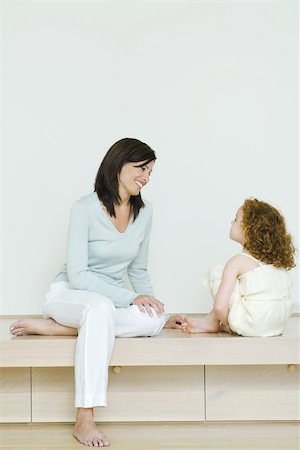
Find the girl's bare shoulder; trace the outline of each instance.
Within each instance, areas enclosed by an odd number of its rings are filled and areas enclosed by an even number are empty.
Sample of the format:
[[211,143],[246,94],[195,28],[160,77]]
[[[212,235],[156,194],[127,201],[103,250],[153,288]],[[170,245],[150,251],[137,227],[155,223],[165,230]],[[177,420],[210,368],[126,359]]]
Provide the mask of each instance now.
[[240,275],[253,269],[259,266],[258,262],[254,261],[253,259],[246,256],[240,253],[238,253],[229,259],[226,264],[225,267],[227,267],[234,270]]

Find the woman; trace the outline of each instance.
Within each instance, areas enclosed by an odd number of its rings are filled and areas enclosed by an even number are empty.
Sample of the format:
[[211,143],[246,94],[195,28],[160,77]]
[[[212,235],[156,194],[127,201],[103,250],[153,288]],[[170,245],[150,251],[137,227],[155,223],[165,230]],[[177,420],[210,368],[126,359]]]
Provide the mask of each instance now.
[[[15,335],[32,334],[55,335],[78,335],[75,358],[75,404],[77,411],[74,435],[82,444],[89,446],[108,446],[109,442],[104,434],[97,430],[93,417],[93,407],[106,406],[106,396],[109,364],[114,345],[115,336],[122,337],[149,336],[157,335],[165,325],[164,304],[154,297],[152,285],[147,270],[148,247],[151,227],[152,211],[151,203],[141,199],[141,190],[148,183],[156,158],[154,151],[146,144],[136,139],[124,138],[115,143],[106,154],[97,173],[94,192],[79,199],[72,206],[68,233],[67,262],[52,284],[46,297],[43,320],[22,320],[12,324],[11,333]],[[134,291],[123,288],[123,282],[126,271]]]

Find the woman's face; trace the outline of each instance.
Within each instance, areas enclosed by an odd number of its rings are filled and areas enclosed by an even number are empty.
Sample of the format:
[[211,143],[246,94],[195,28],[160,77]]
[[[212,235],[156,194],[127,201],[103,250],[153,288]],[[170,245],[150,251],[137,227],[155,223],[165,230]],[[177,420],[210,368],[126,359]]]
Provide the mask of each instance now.
[[231,222],[230,236],[230,240],[231,239],[241,244],[243,244],[244,240],[244,235],[241,224],[242,223],[243,215],[243,209],[241,206],[237,211],[235,219]]
[[155,161],[148,162],[148,163],[142,161],[140,162],[130,162],[125,164],[122,168],[118,178],[119,184],[119,193],[121,198],[129,196],[134,196],[138,195],[143,187],[148,183]]

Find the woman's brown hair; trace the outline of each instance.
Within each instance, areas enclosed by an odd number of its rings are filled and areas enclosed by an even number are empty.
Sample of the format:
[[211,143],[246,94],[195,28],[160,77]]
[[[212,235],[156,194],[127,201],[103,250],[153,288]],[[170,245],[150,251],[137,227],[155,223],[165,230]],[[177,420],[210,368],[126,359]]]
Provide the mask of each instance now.
[[[119,190],[119,184],[118,177],[123,166],[129,162],[134,162],[138,163],[143,162],[140,166],[156,160],[155,152],[146,144],[137,139],[131,138],[123,138],[112,145],[106,154],[100,166],[96,177],[94,190],[97,194],[100,201],[103,203],[110,215],[115,217],[115,205],[118,205],[120,201]],[[135,220],[144,204],[140,193],[135,196],[131,196],[130,201],[131,211],[133,214],[133,220]]]
[[244,233],[244,246],[250,253],[254,257],[259,260],[268,264],[272,264],[276,267],[290,269],[295,267],[295,249],[291,235],[286,230],[285,220],[281,213],[275,208],[269,204],[255,199],[246,199],[243,205],[243,217],[241,225]]

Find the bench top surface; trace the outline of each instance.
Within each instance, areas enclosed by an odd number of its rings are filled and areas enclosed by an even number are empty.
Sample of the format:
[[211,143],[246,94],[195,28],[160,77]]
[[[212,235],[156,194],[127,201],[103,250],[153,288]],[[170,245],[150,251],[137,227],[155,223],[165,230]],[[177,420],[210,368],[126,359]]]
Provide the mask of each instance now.
[[[127,365],[131,366],[150,365],[216,365],[279,364],[300,364],[300,315],[296,314],[291,317],[284,332],[281,336],[264,338],[248,337],[242,337],[225,333],[212,333],[184,334],[177,330],[165,329],[157,336],[149,338],[117,338],[112,358],[111,365]],[[26,367],[73,366],[76,338],[61,336],[39,336],[35,335],[14,337],[9,332],[9,326],[16,319],[7,317],[0,319],[0,367]]]

